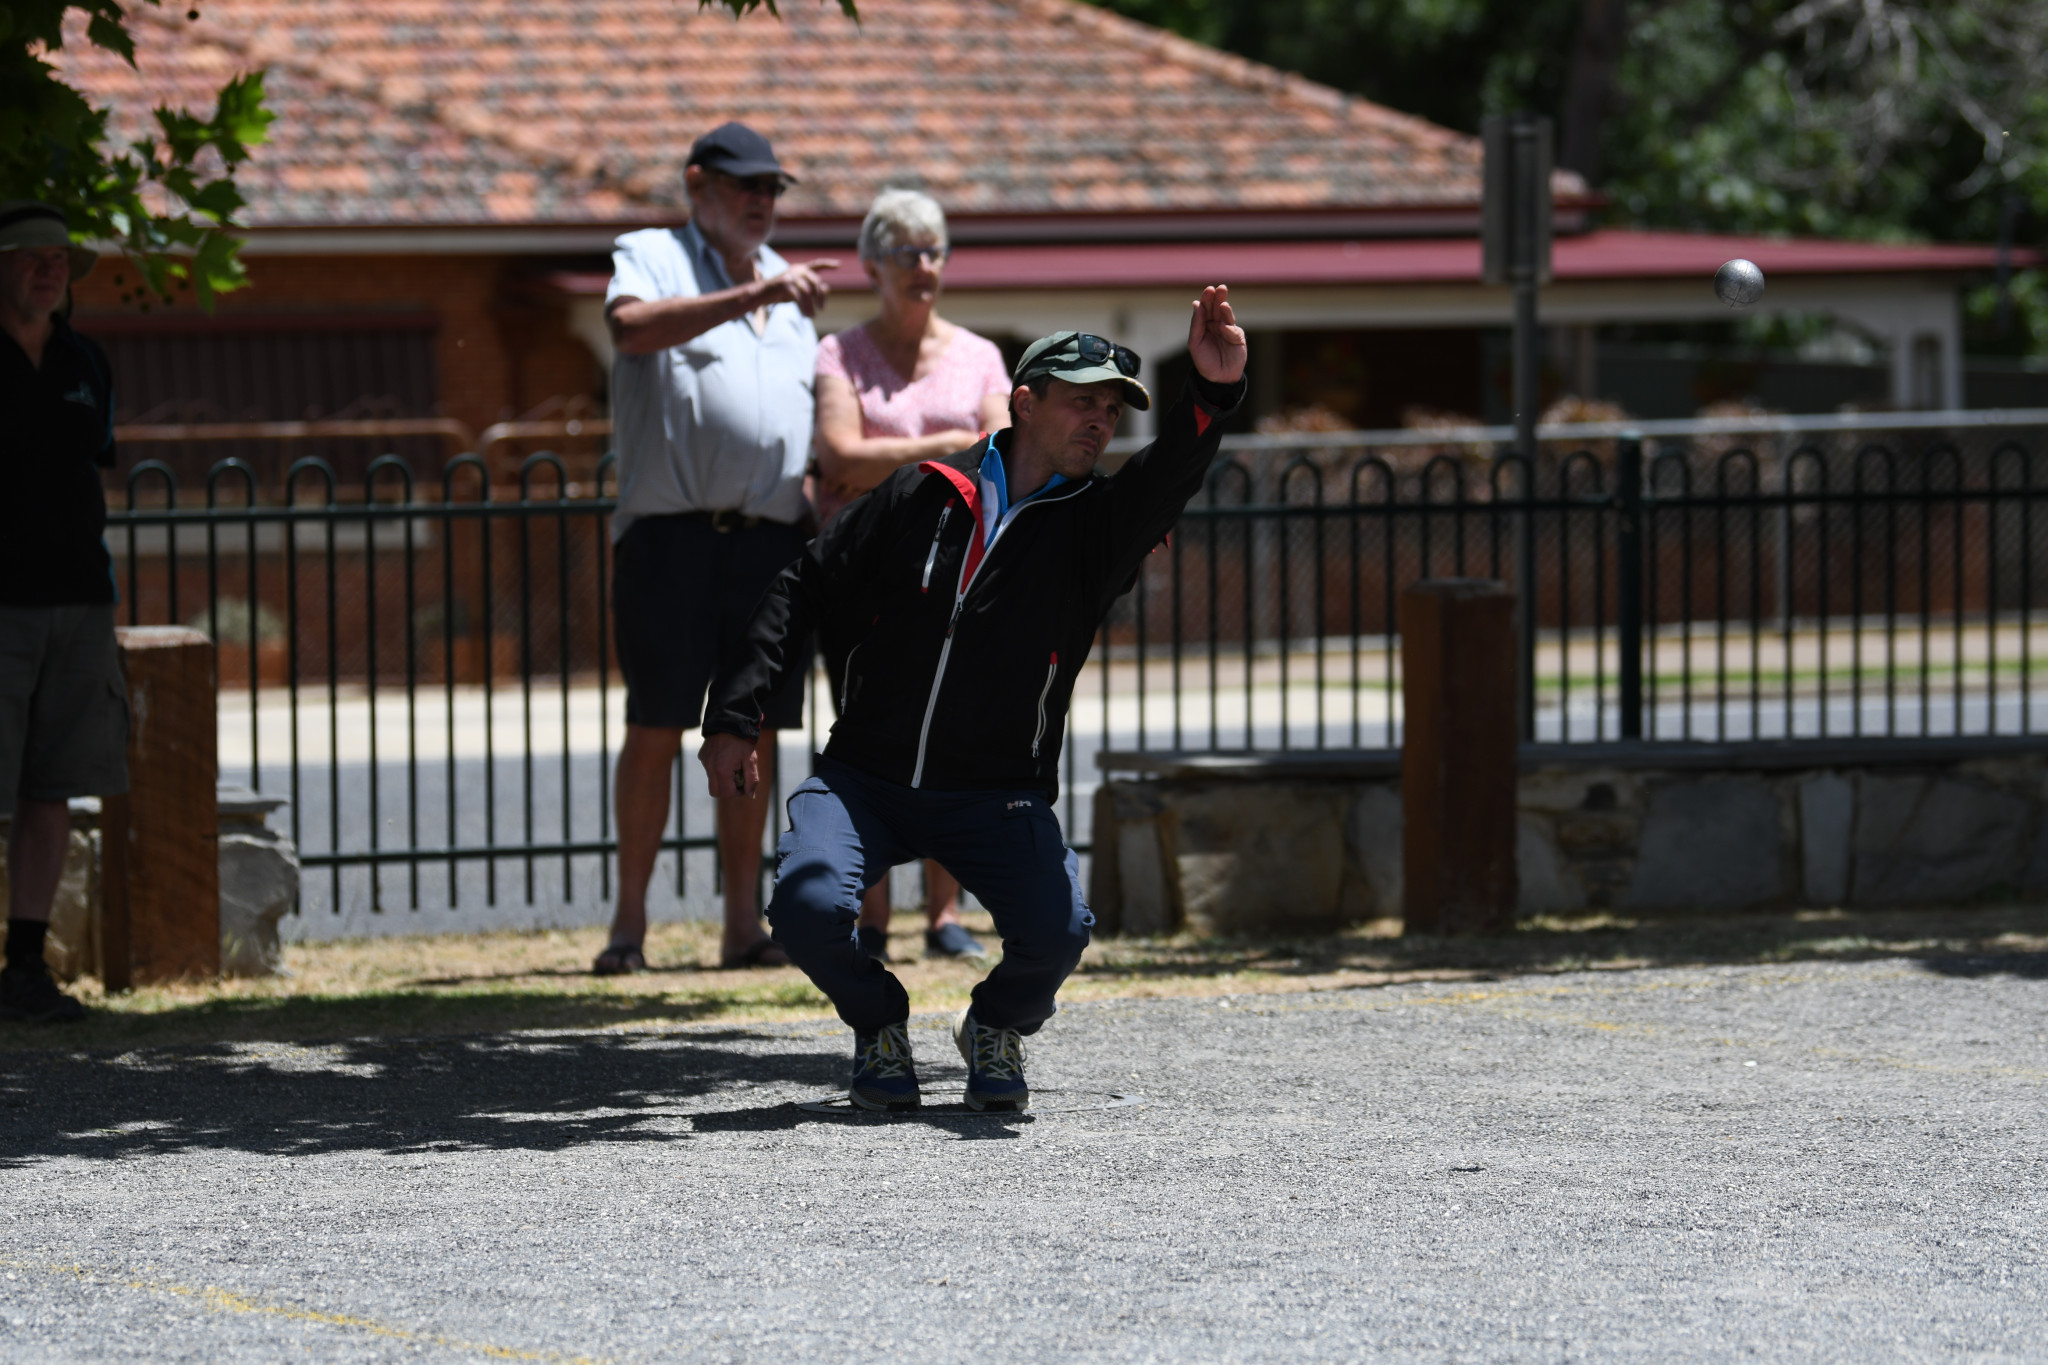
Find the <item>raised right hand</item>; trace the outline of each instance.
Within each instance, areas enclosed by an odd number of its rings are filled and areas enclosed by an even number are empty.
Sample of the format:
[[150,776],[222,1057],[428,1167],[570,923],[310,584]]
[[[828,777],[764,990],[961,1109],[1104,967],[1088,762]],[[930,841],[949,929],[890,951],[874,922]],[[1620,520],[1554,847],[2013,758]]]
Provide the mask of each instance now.
[[1200,298],[1194,301],[1187,349],[1196,370],[1203,378],[1217,384],[1233,384],[1244,374],[1247,352],[1246,333],[1236,324],[1226,285],[1216,285],[1205,288]]
[[818,259],[802,264],[793,264],[782,273],[765,281],[761,299],[764,304],[794,302],[806,317],[813,317],[823,308],[831,288],[822,277],[822,273],[838,268],[840,261],[836,259]]

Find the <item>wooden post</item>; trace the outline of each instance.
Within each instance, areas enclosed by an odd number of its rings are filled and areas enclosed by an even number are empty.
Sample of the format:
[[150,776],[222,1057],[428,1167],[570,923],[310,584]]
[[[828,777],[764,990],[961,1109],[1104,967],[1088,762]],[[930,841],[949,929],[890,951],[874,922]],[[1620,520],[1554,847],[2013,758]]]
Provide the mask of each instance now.
[[1448,579],[1420,582],[1402,593],[1400,608],[1405,737],[1402,757],[1404,928],[1408,933],[1455,934],[1509,930],[1513,927],[1518,890],[1516,863],[1517,663],[1515,597],[1504,584],[1490,580]]
[[103,940],[103,982],[110,992],[174,978],[218,976],[220,962],[215,669],[215,647],[203,633],[180,627],[134,627],[117,629],[130,709],[129,792],[102,803]]

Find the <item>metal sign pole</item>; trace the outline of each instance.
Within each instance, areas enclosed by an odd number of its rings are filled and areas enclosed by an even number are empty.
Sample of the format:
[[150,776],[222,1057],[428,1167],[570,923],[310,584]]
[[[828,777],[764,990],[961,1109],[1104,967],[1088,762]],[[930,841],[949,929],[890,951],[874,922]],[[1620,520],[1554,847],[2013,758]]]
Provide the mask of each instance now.
[[1520,114],[1487,116],[1483,126],[1482,260],[1485,283],[1512,285],[1514,296],[1512,346],[1512,401],[1517,451],[1524,463],[1523,509],[1520,534],[1518,602],[1522,654],[1521,727],[1523,740],[1534,740],[1537,618],[1534,508],[1537,447],[1535,433],[1540,401],[1539,373],[1538,289],[1551,275],[1551,125],[1549,119]]

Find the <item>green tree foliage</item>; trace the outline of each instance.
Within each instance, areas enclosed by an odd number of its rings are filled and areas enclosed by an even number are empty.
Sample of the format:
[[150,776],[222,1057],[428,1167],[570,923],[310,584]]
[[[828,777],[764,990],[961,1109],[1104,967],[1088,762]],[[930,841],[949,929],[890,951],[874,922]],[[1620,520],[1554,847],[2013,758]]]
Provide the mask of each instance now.
[[244,280],[230,226],[243,202],[232,177],[253,146],[262,141],[271,116],[263,107],[263,73],[238,75],[221,88],[209,117],[159,105],[149,131],[121,146],[113,145],[107,109],[97,108],[59,77],[49,58],[64,45],[67,12],[81,11],[88,42],[134,63],[131,20],[117,0],[8,0],[0,10],[0,197],[45,199],[66,211],[75,238],[118,244],[143,276],[145,292],[165,299],[180,280],[194,285],[203,304]]
[[[1904,239],[1995,241],[2004,222],[2024,245],[2048,242],[2048,2],[2024,0],[1097,0],[1122,13],[1468,132],[1489,112],[1532,107],[1559,120],[1561,163],[1582,171],[1612,200],[1611,218],[1643,226]],[[2005,336],[1995,337],[1996,294],[1978,290],[1968,302],[1977,343],[1999,349],[2048,349],[2048,309],[2033,306],[2045,292],[2037,276],[2016,280]]]
[[[209,115],[159,105],[145,134],[116,146],[109,115],[62,79],[50,58],[64,46],[67,17],[75,10],[84,22],[84,40],[135,65],[132,8],[116,0],[0,0],[0,198],[42,199],[65,210],[75,239],[110,244],[125,252],[142,277],[133,299],[169,299],[175,288],[192,287],[203,306],[246,281],[233,228],[244,201],[234,175],[265,136],[273,115],[264,108],[264,72],[238,74],[221,87]],[[779,16],[776,0],[698,0],[699,9],[725,8],[737,19],[760,9]],[[836,0],[843,14],[858,18],[854,0]],[[201,12],[192,8],[184,17],[199,23]]]

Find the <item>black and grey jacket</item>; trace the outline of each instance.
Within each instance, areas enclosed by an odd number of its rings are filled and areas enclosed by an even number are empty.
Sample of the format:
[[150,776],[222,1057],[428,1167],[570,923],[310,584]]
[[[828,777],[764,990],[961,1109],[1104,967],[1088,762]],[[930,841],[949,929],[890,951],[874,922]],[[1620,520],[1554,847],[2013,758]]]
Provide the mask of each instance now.
[[1214,420],[1241,402],[1246,384],[1216,385],[1195,376],[1180,400],[1162,416],[1158,438],[1112,475],[1061,484],[1026,501],[984,555],[978,475],[989,439],[950,457],[898,469],[874,490],[848,505],[764,594],[748,626],[748,648],[720,672],[711,689],[703,731],[757,737],[763,705],[787,669],[809,667],[809,657],[792,657],[788,642],[807,642],[815,629],[831,672],[838,712],[825,753],[884,780],[934,790],[1036,789],[1056,798],[1058,763],[1073,684],[1109,608],[1200,487],[1221,439]]

